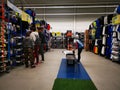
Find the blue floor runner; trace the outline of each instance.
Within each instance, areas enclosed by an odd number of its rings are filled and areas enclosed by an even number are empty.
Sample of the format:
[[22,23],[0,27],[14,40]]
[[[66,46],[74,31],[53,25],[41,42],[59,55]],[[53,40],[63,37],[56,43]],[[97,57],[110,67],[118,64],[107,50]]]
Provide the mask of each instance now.
[[81,63],[79,64],[71,65],[67,65],[67,63],[66,59],[62,59],[61,63],[57,77],[57,78],[61,78],[74,79],[88,80],[90,80],[90,78],[86,71]]

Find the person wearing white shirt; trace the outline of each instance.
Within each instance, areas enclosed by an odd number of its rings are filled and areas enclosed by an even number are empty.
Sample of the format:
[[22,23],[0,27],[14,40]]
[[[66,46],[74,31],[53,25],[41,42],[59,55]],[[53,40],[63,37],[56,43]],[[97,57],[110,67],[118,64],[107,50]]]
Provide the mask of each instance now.
[[34,42],[34,62],[36,57],[36,64],[39,64],[39,45],[35,44],[35,42],[37,38],[38,36],[39,38],[39,35],[35,28],[36,27],[32,27],[30,28],[31,32],[30,37]]

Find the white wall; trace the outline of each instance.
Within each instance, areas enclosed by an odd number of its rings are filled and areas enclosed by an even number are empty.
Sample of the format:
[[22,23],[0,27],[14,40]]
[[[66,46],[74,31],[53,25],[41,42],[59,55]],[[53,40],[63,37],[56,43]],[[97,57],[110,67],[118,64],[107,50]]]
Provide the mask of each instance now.
[[46,16],[45,19],[51,26],[52,27],[51,31],[55,32],[59,31],[60,32],[66,32],[68,30],[72,30],[74,32],[83,32],[87,29],[88,29],[90,24],[95,20],[101,16],[95,16],[85,15],[83,16],[74,16],[76,17],[72,16]]

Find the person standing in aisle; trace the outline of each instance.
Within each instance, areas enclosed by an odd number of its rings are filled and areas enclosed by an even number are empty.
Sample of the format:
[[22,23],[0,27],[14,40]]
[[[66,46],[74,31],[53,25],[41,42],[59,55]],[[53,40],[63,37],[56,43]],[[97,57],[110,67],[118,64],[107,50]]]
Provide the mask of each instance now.
[[34,44],[33,40],[30,38],[30,31],[26,33],[26,36],[23,40],[23,50],[25,61],[25,65],[27,69],[29,66],[29,61],[30,59],[31,68],[34,68],[35,67],[34,62],[33,52]]
[[39,52],[40,53],[42,58],[42,62],[44,62],[44,46],[46,43],[45,37],[43,33],[44,28],[42,27],[38,27],[39,39],[40,37],[41,41]]
[[37,38],[39,38],[39,35],[35,28],[35,27],[32,26],[30,29],[31,31],[30,37],[34,42],[34,63],[36,58],[36,64],[39,64],[39,44],[37,42]]
[[84,46],[80,39],[78,39],[75,41],[77,46],[78,52],[78,57],[77,61],[79,64],[81,57],[81,53],[84,47]]

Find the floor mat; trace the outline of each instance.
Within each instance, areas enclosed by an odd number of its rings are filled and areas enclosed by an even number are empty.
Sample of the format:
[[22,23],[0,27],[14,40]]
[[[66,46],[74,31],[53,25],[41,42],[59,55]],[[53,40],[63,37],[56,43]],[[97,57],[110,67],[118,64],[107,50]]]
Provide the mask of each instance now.
[[76,80],[72,79],[61,79],[57,78],[55,81],[54,85],[52,90],[97,90],[97,89],[94,84],[91,80],[84,80],[76,79],[78,80],[74,79]]
[[62,59],[59,71],[57,77],[58,78],[62,78],[75,79],[88,80],[90,80],[90,78],[86,71],[81,63],[73,65],[67,65],[66,62],[67,64],[66,59]]

